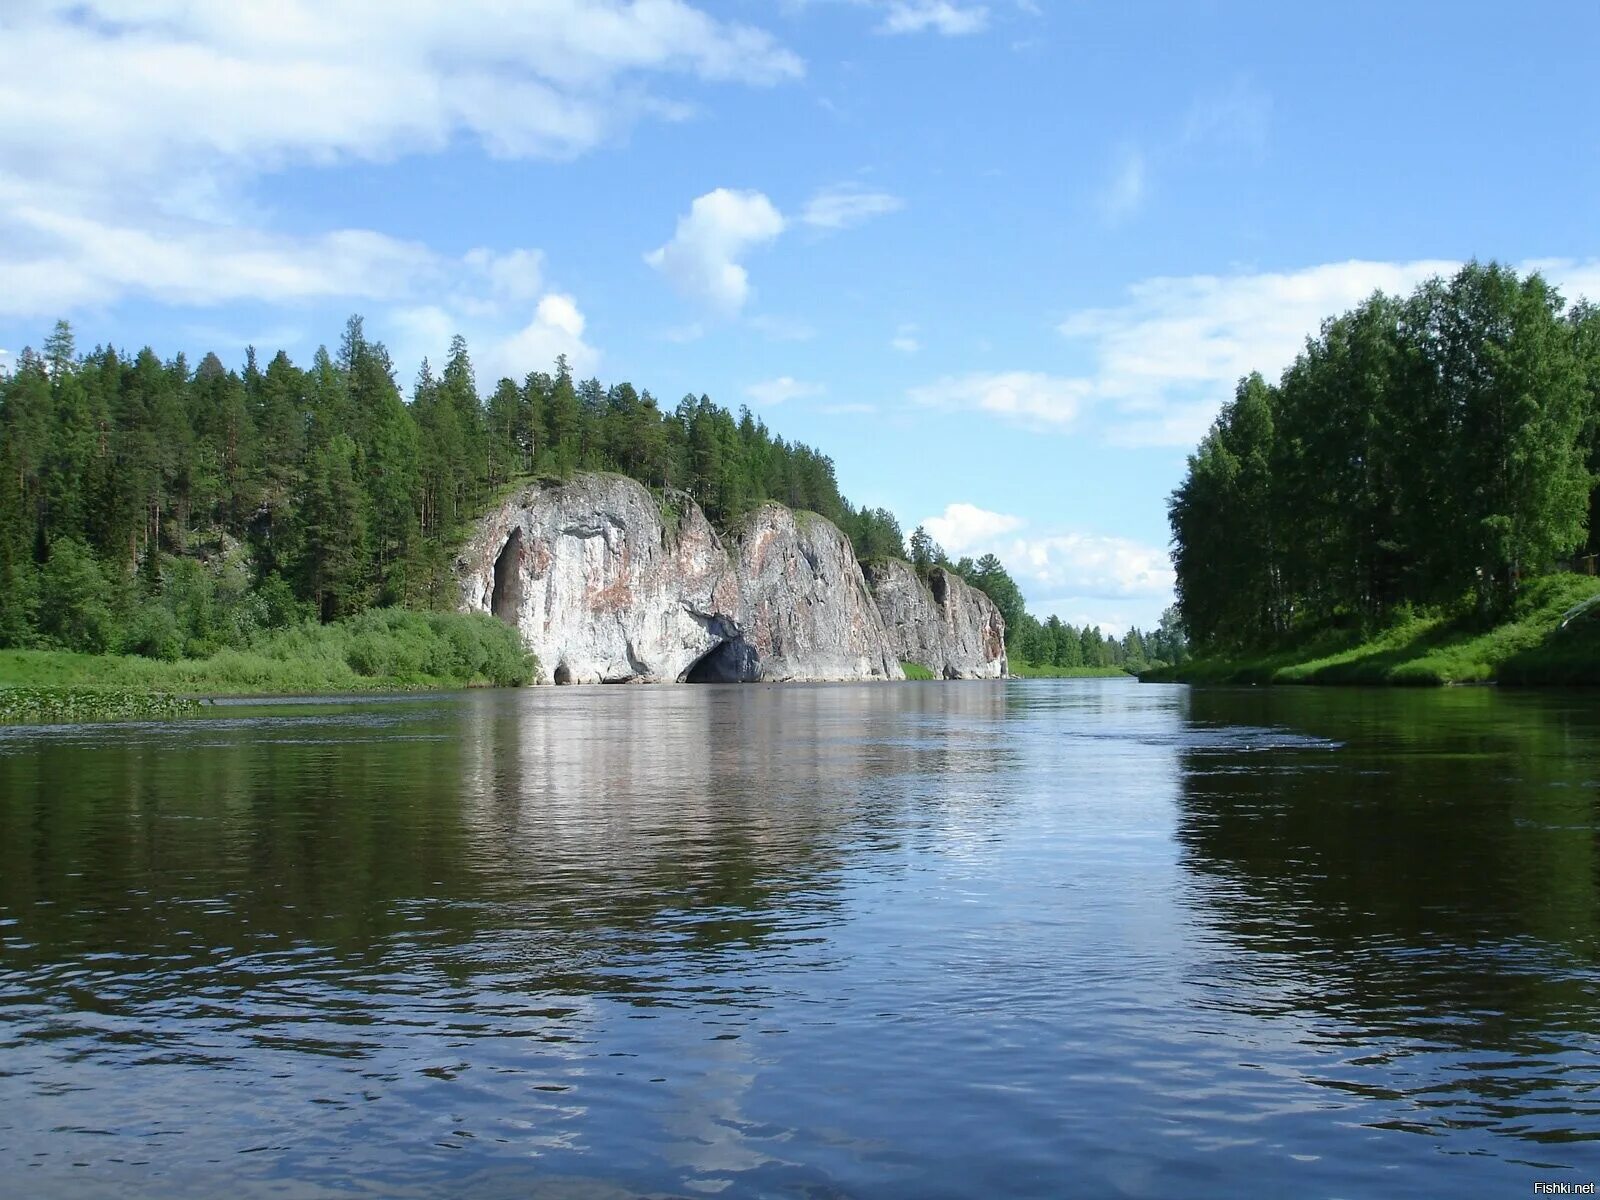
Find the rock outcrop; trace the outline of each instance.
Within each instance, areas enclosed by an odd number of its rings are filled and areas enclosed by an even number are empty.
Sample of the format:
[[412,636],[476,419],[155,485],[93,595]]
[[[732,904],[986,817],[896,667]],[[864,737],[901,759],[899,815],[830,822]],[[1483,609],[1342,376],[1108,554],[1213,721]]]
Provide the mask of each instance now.
[[846,537],[826,519],[769,503],[747,517],[728,547],[688,496],[673,493],[665,506],[641,484],[621,476],[596,474],[555,485],[529,485],[480,520],[457,560],[463,609],[490,612],[517,626],[538,658],[540,683],[903,679],[894,648]]
[[736,567],[744,595],[739,618],[740,640],[763,666],[761,678],[771,681],[798,680],[901,679],[905,677],[847,536],[823,517],[768,503],[746,517],[735,538]]
[[989,597],[952,572],[935,567],[924,583],[910,563],[891,558],[870,563],[866,574],[897,660],[921,664],[940,679],[999,679],[1007,673],[1004,618]]
[[706,655],[736,637],[741,593],[724,545],[699,508],[685,499],[669,514],[645,487],[626,477],[594,474],[555,487],[529,486],[480,521],[457,561],[464,609],[490,612],[517,626],[539,661],[538,682],[574,683],[679,681]]

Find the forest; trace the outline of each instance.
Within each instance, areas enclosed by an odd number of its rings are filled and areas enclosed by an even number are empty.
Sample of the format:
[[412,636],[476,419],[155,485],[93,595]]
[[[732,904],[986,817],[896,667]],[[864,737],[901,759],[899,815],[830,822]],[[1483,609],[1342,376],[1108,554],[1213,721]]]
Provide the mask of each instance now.
[[1187,474],[1168,502],[1182,623],[1198,649],[1226,653],[1305,641],[1329,630],[1375,631],[1427,612],[1492,624],[1506,618],[1531,579],[1564,571],[1593,571],[1600,458],[1600,311],[1585,301],[1571,306],[1540,276],[1473,261],[1448,280],[1433,278],[1405,297],[1376,294],[1350,311],[1328,320],[1274,384],[1255,373],[1244,379],[1188,462]]
[[1050,667],[1140,666],[1162,646],[1174,658],[1175,624],[1147,638],[1134,629],[1122,640],[1028,616],[1016,584],[994,556],[951,561],[922,529],[907,542],[892,512],[854,507],[841,495],[831,458],[775,434],[746,408],[735,414],[700,394],[665,410],[647,390],[574,378],[565,361],[480,394],[465,339],[455,338],[439,371],[425,361],[407,400],[386,349],[352,316],[334,353],[320,348],[306,369],[280,351],[263,365],[253,348],[237,371],[209,352],[193,367],[182,354],[164,362],[148,347],[132,355],[102,345],[80,354],[70,325],[60,321],[40,351],[24,350],[14,371],[0,376],[0,646],[194,659],[306,621],[335,622],[375,608],[446,609],[456,602],[452,554],[468,522],[509,485],[586,470],[617,470],[655,489],[685,490],[722,531],[767,499],[822,514],[847,533],[859,557],[910,556],[924,572],[939,563],[963,575],[994,598],[1007,619],[1013,656]]

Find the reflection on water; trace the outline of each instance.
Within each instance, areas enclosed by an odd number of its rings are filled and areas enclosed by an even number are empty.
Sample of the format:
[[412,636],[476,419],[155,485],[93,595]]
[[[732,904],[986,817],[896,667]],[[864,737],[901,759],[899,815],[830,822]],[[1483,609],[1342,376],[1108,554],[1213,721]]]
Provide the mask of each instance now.
[[1369,1194],[1500,1189],[1600,1177],[1600,811],[1600,717],[1587,697],[1185,689],[1104,680],[942,685],[558,689],[360,702],[226,706],[184,723],[0,731],[0,1154],[34,1195],[552,1196],[704,1195],[840,1196]]

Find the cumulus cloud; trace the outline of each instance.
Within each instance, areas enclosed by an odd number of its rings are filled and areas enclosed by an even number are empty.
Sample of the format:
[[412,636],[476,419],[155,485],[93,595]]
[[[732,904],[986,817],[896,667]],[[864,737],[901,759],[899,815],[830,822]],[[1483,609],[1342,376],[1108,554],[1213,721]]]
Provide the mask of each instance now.
[[927,517],[920,523],[948,553],[959,555],[972,552],[984,553],[993,549],[998,538],[1022,527],[1025,523],[1021,517],[986,510],[967,502],[950,503],[941,515]]
[[946,377],[931,384],[910,389],[907,395],[914,403],[953,410],[974,410],[1035,425],[1064,429],[1074,424],[1084,403],[1093,391],[1090,381],[1025,371],[974,373],[957,377]]
[[877,30],[881,33],[895,35],[935,32],[944,36],[960,36],[978,33],[988,27],[989,11],[986,6],[958,4],[945,0],[892,0],[884,18]]
[[820,395],[825,390],[821,385],[799,381],[787,375],[749,385],[744,393],[757,403],[766,406],[777,405],[789,400]]
[[1052,612],[1076,625],[1090,624],[1121,633],[1133,624],[1154,625],[1161,611],[1171,602],[1175,576],[1166,550],[1125,538],[1073,531],[1025,535],[1025,519],[962,502],[949,504],[941,515],[924,518],[921,525],[953,556],[996,553],[1028,599],[1030,610],[1041,616]]
[[220,6],[188,0],[35,0],[0,10],[8,66],[0,76],[0,307],[8,315],[50,316],[135,295],[175,304],[210,305],[241,299],[389,298],[445,287],[455,308],[471,309],[476,286],[485,305],[528,305],[542,292],[537,252],[449,264],[415,243],[363,229],[274,233],[249,196],[256,179],[288,167],[390,161],[404,154],[437,152],[464,139],[499,157],[567,158],[585,151],[645,118],[683,118],[688,107],[660,90],[679,83],[771,85],[802,75],[802,62],[761,29],[713,18],[685,0],[615,2],[460,0],[375,7],[369,0],[245,0]]
[[645,262],[662,273],[680,292],[700,300],[725,313],[735,314],[743,307],[750,294],[748,273],[738,260],[750,250],[777,237],[785,227],[785,219],[767,197],[759,192],[719,188],[694,200],[688,213],[679,220],[673,239],[645,256]]
[[551,291],[539,299],[528,317],[485,319],[439,305],[417,305],[396,310],[389,318],[396,331],[390,350],[403,371],[426,357],[437,363],[452,337],[459,333],[466,337],[480,387],[486,389],[503,376],[519,381],[530,371],[549,371],[559,355],[565,355],[575,375],[591,374],[600,362],[600,352],[585,340],[586,319],[572,296]]
[[1167,551],[1120,537],[1067,533],[1030,539],[1020,537],[1007,546],[1002,556],[1008,567],[1035,593],[1083,598],[1163,598],[1170,595],[1176,578]]
[[850,183],[840,183],[820,190],[812,196],[803,209],[801,220],[806,224],[819,229],[838,230],[859,225],[873,218],[904,209],[904,200],[889,193]]

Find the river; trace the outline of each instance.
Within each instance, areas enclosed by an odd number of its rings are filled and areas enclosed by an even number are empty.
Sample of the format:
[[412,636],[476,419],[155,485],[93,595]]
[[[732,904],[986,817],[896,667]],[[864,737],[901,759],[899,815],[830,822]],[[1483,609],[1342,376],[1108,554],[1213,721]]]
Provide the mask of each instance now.
[[531,689],[430,697],[219,705],[182,722],[0,729],[0,1158],[9,1194],[37,1197],[796,1197],[1533,1195],[1534,1183],[1600,1181],[1600,703],[1585,693],[1186,688],[1107,680],[980,683]]

